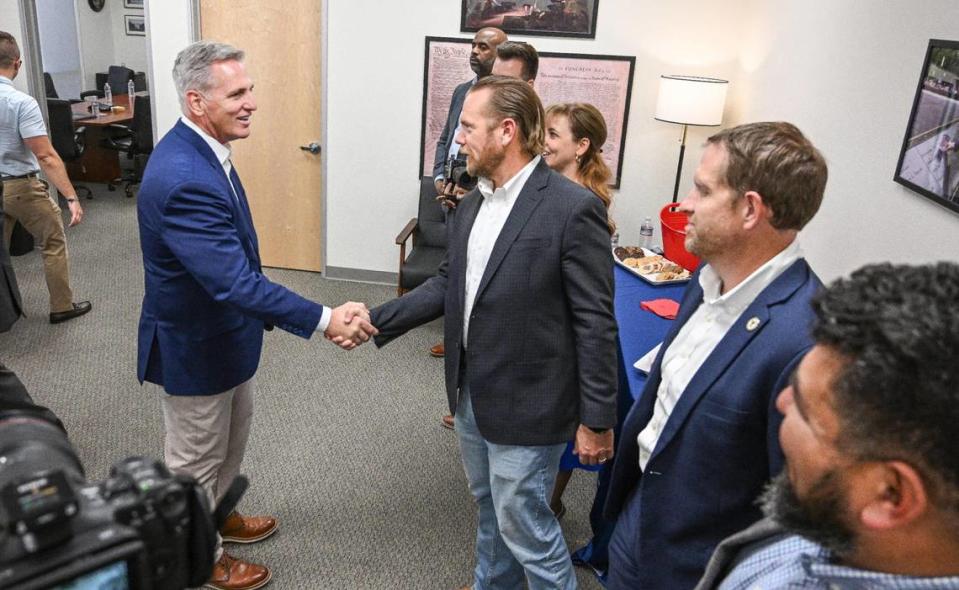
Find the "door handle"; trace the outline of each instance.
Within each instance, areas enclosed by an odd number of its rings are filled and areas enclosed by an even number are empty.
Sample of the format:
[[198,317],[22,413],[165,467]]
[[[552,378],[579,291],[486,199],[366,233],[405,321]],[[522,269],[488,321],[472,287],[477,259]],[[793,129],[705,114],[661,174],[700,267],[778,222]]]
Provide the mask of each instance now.
[[315,142],[312,142],[308,145],[304,146],[300,146],[301,150],[310,152],[310,153],[315,155],[321,153],[321,147],[319,143]]

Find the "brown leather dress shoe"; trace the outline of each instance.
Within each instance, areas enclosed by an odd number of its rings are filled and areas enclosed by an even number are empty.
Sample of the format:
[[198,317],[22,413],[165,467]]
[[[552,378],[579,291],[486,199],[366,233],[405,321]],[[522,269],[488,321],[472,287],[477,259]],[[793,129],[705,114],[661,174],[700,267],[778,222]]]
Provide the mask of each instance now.
[[264,566],[242,561],[224,552],[215,564],[211,578],[203,587],[215,590],[255,590],[264,586],[270,581],[272,575],[269,569]]
[[445,347],[443,342],[441,342],[431,347],[429,351],[430,355],[437,358],[441,358],[445,356]]
[[451,430],[455,430],[455,426],[454,417],[451,415],[445,415],[442,419],[442,425],[443,427]]
[[83,301],[81,302],[72,304],[72,309],[60,312],[51,312],[49,315],[49,320],[51,324],[57,324],[83,315],[92,310],[92,304],[88,301]]
[[275,533],[278,528],[277,520],[273,517],[255,516],[243,516],[234,510],[228,517],[220,532],[223,543],[253,543],[263,540]]

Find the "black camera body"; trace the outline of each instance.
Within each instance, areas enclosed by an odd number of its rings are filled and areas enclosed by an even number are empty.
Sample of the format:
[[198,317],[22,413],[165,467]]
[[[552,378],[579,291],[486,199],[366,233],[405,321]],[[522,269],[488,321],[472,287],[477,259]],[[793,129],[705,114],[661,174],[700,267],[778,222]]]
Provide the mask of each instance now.
[[445,177],[448,183],[467,192],[474,189],[477,185],[477,178],[469,174],[467,167],[467,156],[461,152],[454,155],[450,156],[445,167]]
[[0,413],[0,589],[30,590],[64,586],[84,588],[176,589],[203,585],[209,578],[213,565],[217,529],[204,492],[191,477],[172,475],[161,462],[133,456],[113,465],[108,478],[99,482],[86,482],[82,467],[62,429],[27,412]]

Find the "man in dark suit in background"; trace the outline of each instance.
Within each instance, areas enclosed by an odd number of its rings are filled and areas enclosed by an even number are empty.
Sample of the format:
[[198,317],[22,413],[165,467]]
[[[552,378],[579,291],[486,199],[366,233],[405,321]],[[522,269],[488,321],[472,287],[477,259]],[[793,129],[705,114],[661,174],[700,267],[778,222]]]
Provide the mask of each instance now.
[[511,77],[521,79],[534,87],[535,79],[538,73],[539,61],[538,51],[530,44],[525,42],[507,41],[497,47],[496,57],[491,74]]
[[616,411],[616,330],[612,300],[612,270],[605,210],[594,194],[549,169],[540,157],[543,147],[543,107],[530,85],[517,79],[492,76],[477,81],[465,98],[457,140],[468,156],[469,173],[480,178],[479,185],[462,199],[454,220],[447,257],[437,275],[409,293],[372,311],[372,322],[379,328],[378,347],[421,324],[445,315],[446,388],[470,488],[479,508],[474,587],[486,589],[515,589],[527,583],[532,590],[576,587],[576,579],[560,527],[547,503],[566,442],[574,438],[582,462],[595,464],[611,458]]
[[[466,94],[476,81],[490,75],[495,59],[498,45],[507,40],[506,34],[500,29],[488,27],[479,30],[474,36],[469,60],[472,71],[476,74],[476,78],[462,83],[454,89],[445,125],[438,140],[434,158],[433,177],[438,195],[444,197],[441,201],[447,212],[447,223],[449,223],[457,202],[465,192],[456,190],[454,186],[447,186],[445,175],[445,166],[449,158],[459,153],[459,147],[455,140],[459,130],[459,120]],[[435,357],[444,357],[444,346],[441,342],[430,348],[431,355]],[[448,416],[444,418],[444,425],[452,428],[452,417]]]
[[704,262],[686,289],[677,319],[661,345],[645,388],[624,421],[605,511],[617,525],[609,547],[610,564],[608,586],[613,590],[644,588],[692,588],[702,574],[711,553],[720,540],[762,518],[754,500],[768,480],[782,469],[783,460],[777,434],[781,418],[774,401],[810,344],[809,329],[813,317],[809,302],[822,284],[805,261],[795,237],[819,209],[827,177],[826,163],[818,151],[795,126],[787,123],[756,123],[725,130],[709,138],[694,180],[694,188],[679,207],[689,214],[684,245]]
[[[269,280],[262,272],[255,229],[243,186],[229,158],[231,141],[248,137],[256,103],[240,50],[221,43],[197,42],[180,51],[173,68],[183,116],[157,145],[145,170],[138,200],[138,218],[145,273],[145,291],[139,326],[137,378],[161,385],[165,433],[164,460],[171,469],[194,476],[217,505],[240,470],[252,422],[254,381],[262,347],[264,328],[275,326],[307,339],[317,332],[340,339],[341,347],[352,348],[376,332],[369,324],[365,305],[349,303],[334,309],[314,303]],[[233,558],[219,547],[212,578],[206,586],[218,590],[252,590],[266,584],[272,576],[266,567]],[[223,542],[252,543],[266,538],[278,528],[275,518],[243,516],[233,512],[221,532]]]
[[496,57],[498,45],[507,40],[507,36],[501,29],[490,27],[479,30],[474,36],[471,45],[471,51],[469,60],[471,70],[476,74],[475,78],[462,83],[454,89],[445,125],[437,143],[434,159],[433,176],[438,194],[443,194],[445,186],[445,165],[449,157],[456,154],[460,150],[455,140],[459,126],[459,120],[466,94],[476,81],[490,75]]

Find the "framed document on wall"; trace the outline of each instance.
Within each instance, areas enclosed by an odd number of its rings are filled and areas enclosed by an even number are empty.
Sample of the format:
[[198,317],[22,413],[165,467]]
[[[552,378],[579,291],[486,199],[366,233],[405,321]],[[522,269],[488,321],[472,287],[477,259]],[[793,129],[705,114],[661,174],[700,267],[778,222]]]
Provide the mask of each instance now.
[[[603,157],[612,172],[611,186],[619,188],[635,63],[634,56],[576,54],[541,52],[539,70],[534,87],[545,107],[558,102],[585,102],[593,104],[604,116],[608,130],[607,142],[602,148]],[[437,142],[445,124],[453,91],[458,84],[475,77],[469,66],[471,39],[439,37],[426,37],[420,157],[420,175],[431,175]]]

